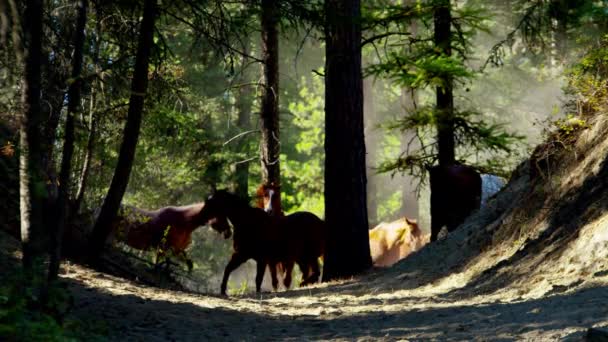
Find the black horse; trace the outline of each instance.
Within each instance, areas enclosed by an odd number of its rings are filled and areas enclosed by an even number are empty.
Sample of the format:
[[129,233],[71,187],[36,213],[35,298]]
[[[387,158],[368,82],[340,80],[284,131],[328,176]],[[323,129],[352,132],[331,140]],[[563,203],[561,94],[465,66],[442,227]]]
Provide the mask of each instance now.
[[323,255],[325,243],[325,226],[323,221],[310,212],[299,212],[283,217],[273,217],[261,209],[252,207],[244,200],[224,190],[218,190],[208,198],[201,213],[203,220],[228,218],[234,226],[233,239],[233,253],[229,262],[225,269],[221,286],[220,293],[225,296],[227,283],[230,273],[249,259],[255,260],[257,265],[256,276],[256,292],[260,291],[266,265],[270,268],[273,286],[276,290],[278,283],[276,272],[277,264],[297,263],[303,274],[302,286],[317,281],[320,275],[318,258]]

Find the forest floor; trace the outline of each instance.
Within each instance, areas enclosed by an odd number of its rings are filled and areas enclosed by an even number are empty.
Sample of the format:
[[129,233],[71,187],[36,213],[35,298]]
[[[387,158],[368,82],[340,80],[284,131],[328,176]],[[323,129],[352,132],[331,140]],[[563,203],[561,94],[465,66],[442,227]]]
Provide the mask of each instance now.
[[[74,297],[74,306],[68,316],[99,325],[110,340],[130,341],[304,340],[384,340],[581,340],[587,328],[608,328],[608,122],[603,114],[587,119],[587,127],[565,135],[554,134],[517,168],[506,187],[482,209],[444,239],[430,244],[389,268],[374,270],[353,280],[276,293],[249,294],[223,298],[213,294],[196,294],[155,288],[70,263],[63,264],[61,275]],[[5,261],[16,264],[19,257],[19,243],[0,239],[0,267],[6,271]]]
[[[506,340],[580,340],[588,327],[608,327],[608,271],[585,280],[576,279],[577,286],[547,289],[549,293],[536,298],[525,298],[513,292],[478,294],[470,291],[460,292],[457,281],[440,281],[416,288],[402,276],[414,277],[416,272],[394,277],[394,270],[380,270],[351,281],[277,293],[269,293],[222,298],[216,295],[204,295],[159,289],[98,272],[76,264],[66,263],[62,268],[62,276],[74,298],[74,304],[69,316],[92,323],[110,340],[137,341],[306,340]],[[3,246],[3,251],[18,257],[20,251]],[[539,283],[531,283],[530,288],[538,287]]]

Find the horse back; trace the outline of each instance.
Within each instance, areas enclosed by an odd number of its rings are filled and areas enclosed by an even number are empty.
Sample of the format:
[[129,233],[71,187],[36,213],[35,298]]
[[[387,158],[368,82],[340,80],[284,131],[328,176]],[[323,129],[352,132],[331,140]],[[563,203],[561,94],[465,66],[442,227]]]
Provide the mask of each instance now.
[[325,250],[326,234],[326,229],[325,222],[314,214],[309,212],[296,212],[282,218],[282,223],[281,228],[283,232],[287,236],[287,240],[292,242],[296,246],[290,246],[290,248],[295,248],[300,247],[305,253],[309,253],[318,257],[323,255]]

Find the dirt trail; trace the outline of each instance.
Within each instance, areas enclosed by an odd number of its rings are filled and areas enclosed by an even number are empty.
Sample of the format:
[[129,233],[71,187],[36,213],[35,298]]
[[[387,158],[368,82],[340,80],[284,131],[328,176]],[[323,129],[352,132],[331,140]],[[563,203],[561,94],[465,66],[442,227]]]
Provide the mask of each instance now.
[[390,289],[396,284],[387,284],[386,288],[367,288],[364,283],[345,283],[275,294],[225,298],[212,295],[196,295],[147,287],[74,265],[66,265],[63,278],[69,281],[76,305],[71,314],[77,317],[106,322],[110,338],[120,340],[156,341],[167,340],[372,340],[423,339],[486,340],[507,339],[553,340],[565,337],[578,338],[590,326],[608,326],[608,277],[604,275],[580,287],[538,299],[524,300],[497,295],[456,298],[448,291],[442,291],[430,286],[409,290]]

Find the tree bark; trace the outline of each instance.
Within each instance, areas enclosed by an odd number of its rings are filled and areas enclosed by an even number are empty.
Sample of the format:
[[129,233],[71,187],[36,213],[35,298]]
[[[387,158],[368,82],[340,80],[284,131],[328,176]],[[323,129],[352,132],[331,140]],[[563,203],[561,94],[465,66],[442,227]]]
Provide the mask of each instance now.
[[379,152],[380,141],[376,127],[378,123],[378,117],[374,103],[373,86],[373,79],[369,77],[363,80],[364,106],[365,130],[365,138],[366,148],[368,152],[366,161],[367,179],[366,191],[367,193],[367,202],[368,220],[374,227],[378,222],[377,212],[378,210],[378,188],[379,184],[378,179],[379,177],[375,170],[377,161],[376,157]]
[[[455,160],[454,112],[453,89],[453,80],[451,76],[447,75],[442,78],[443,85],[436,88],[437,137],[439,165],[446,166],[454,164]],[[440,55],[447,56],[451,56],[451,25],[452,21],[451,14],[451,6],[449,0],[438,0],[436,6],[434,13],[434,43]]]
[[115,218],[127,186],[132,167],[139,135],[145,98],[148,82],[148,69],[150,56],[153,44],[154,24],[158,10],[156,0],[146,0],[144,5],[143,16],[140,29],[137,54],[135,62],[135,68],[132,83],[127,120],[124,131],[118,161],[111,184],[92,232],[89,253],[93,261],[100,254],[111,231],[111,223]]
[[[419,220],[419,200],[416,194],[414,182],[419,182],[415,177],[406,174],[403,178],[401,186],[402,196],[400,215],[413,219]],[[403,88],[401,94],[401,104],[405,115],[411,115],[416,111],[418,99],[416,89],[412,88]],[[405,131],[401,139],[401,145],[402,151],[407,151],[420,148],[420,145],[416,138],[414,131]],[[412,20],[409,24],[408,30],[412,38],[416,38],[418,34],[418,25],[416,21]],[[405,8],[415,6],[417,0],[403,0],[402,4]],[[411,48],[406,48],[404,53],[412,53]]]
[[567,55],[567,35],[568,25],[567,21],[569,10],[568,2],[565,0],[552,0],[550,3],[550,12],[552,37],[551,38],[552,42],[551,55],[551,66],[556,68],[565,63]]
[[72,64],[71,83],[68,90],[68,108],[65,126],[65,133],[61,166],[59,181],[57,207],[57,219],[51,241],[51,254],[49,270],[49,282],[56,280],[60,264],[61,254],[61,244],[66,221],[69,199],[69,193],[71,181],[71,172],[75,138],[74,133],[74,122],[76,113],[80,110],[81,90],[83,83],[81,77],[82,67],[88,4],[88,0],[80,0],[78,4],[78,10],[76,28],[74,35],[74,50]]
[[[402,198],[400,214],[411,219],[419,219],[419,205],[414,183],[413,182],[419,181],[412,176],[407,174],[402,179],[403,183],[401,184]],[[416,110],[417,94],[415,89],[403,88],[401,96],[402,107],[406,115],[410,115]],[[401,150],[406,151],[420,147],[415,137],[415,133],[411,131],[406,131],[401,138]]]
[[361,60],[361,13],[359,0],[325,0],[326,19],[325,28],[326,45],[325,88],[325,117],[326,123],[325,146],[325,216],[328,232],[323,274],[323,281],[349,277],[367,269],[371,266],[371,261],[368,232],[368,221],[366,203],[366,173],[363,116],[363,98]]
[[[25,3],[24,22],[20,29],[19,24],[18,10],[14,1],[11,2],[13,18],[13,40],[19,63],[25,67],[22,84],[22,100],[23,110],[20,125],[20,202],[21,234],[23,257],[23,265],[25,276],[26,286],[33,286],[36,291],[43,290],[35,285],[44,280],[45,271],[42,266],[46,254],[45,241],[44,204],[47,194],[43,170],[43,147],[40,128],[43,121],[40,103],[42,52],[42,22],[43,0],[30,0]],[[20,31],[23,35],[23,41],[19,35]]]
[[278,55],[279,51],[278,42],[278,23],[279,15],[275,0],[262,0],[261,9],[262,43],[263,77],[264,81],[261,103],[261,119],[262,141],[261,156],[262,176],[264,184],[271,184],[280,185],[280,165],[279,160],[280,156],[279,113],[279,74]]
[[[236,105],[238,113],[237,126],[241,133],[251,130],[251,108],[253,100],[251,88],[249,84],[250,80],[249,74],[247,69],[248,59],[243,57],[241,79],[241,86],[238,91],[238,97],[236,100]],[[235,165],[235,193],[242,198],[248,198],[249,163],[248,160]],[[249,156],[250,149],[249,139],[244,135],[239,141],[237,148],[239,152],[243,153],[246,160]],[[243,48],[244,54],[249,54],[249,40],[246,37]]]

